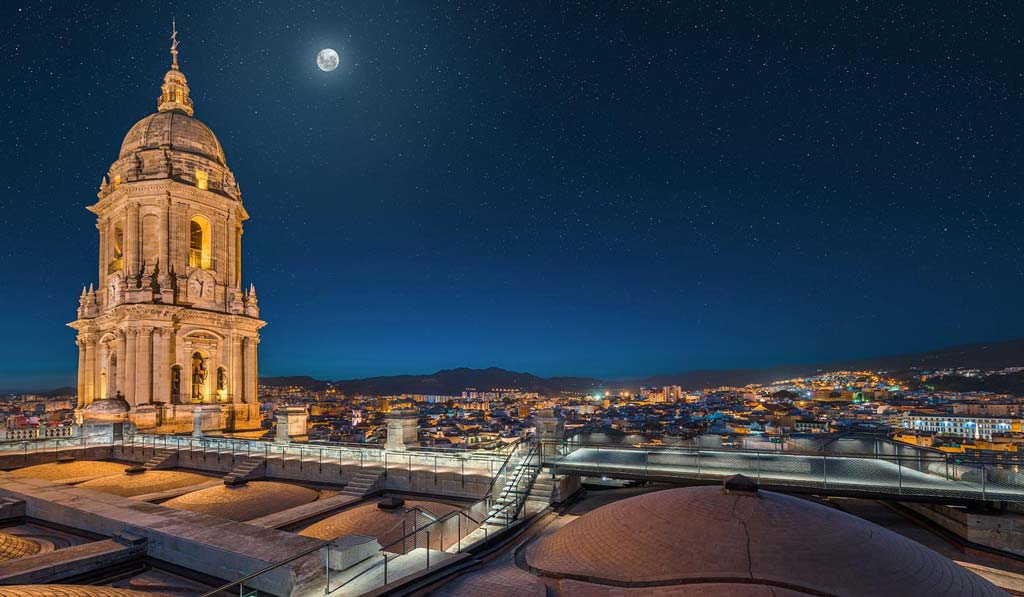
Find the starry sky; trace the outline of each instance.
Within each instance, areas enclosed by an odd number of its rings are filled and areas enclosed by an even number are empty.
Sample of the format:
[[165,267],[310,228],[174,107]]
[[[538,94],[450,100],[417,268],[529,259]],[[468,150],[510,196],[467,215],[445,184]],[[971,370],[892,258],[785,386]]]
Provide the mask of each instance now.
[[[539,374],[619,378],[706,368],[754,367],[881,355],[1024,335],[1024,202],[1024,15],[1015,3],[857,2],[839,3],[259,2],[11,2],[0,4],[0,145],[3,149],[0,254],[0,389],[40,389],[73,383],[77,358],[71,321],[82,285],[94,282],[98,238],[89,206],[130,125],[154,111],[168,56],[171,18],[177,18],[181,67],[189,80],[197,116],[218,134],[251,216],[244,235],[244,283],[255,283],[265,320],[259,365],[263,375],[305,374],[334,379],[492,365]],[[331,74],[318,71],[314,57],[324,46],[338,50],[342,65]]]

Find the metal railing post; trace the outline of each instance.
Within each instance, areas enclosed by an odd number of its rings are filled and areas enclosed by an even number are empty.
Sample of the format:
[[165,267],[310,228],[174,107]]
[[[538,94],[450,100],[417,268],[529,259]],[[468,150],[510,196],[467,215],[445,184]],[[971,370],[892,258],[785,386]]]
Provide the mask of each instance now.
[[896,455],[898,478],[898,483],[897,494],[900,495],[902,494],[902,467],[900,461],[899,447],[896,445]]
[[982,493],[982,500],[985,501],[986,499],[986,484],[987,478],[986,469],[984,463],[982,463],[981,466]]
[[827,455],[822,456],[823,460],[822,462],[823,470],[822,469],[823,476],[823,487],[827,489]]

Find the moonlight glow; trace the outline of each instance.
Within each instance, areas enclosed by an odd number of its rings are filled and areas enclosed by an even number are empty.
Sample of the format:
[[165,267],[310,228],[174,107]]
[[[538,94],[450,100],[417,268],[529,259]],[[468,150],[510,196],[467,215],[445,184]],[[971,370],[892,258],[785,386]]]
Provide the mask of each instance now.
[[338,53],[334,50],[330,48],[325,48],[318,53],[317,58],[317,65],[322,71],[329,72],[334,70],[338,67],[340,60]]

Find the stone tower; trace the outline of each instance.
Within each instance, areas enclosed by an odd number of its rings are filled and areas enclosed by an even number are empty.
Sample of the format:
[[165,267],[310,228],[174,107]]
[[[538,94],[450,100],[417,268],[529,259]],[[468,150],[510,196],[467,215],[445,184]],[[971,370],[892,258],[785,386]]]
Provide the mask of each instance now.
[[165,75],[156,111],[130,128],[98,192],[99,201],[87,208],[96,215],[99,234],[98,285],[82,291],[76,320],[68,325],[78,332],[79,359],[77,388],[79,408],[120,395],[129,403],[131,420],[142,430],[185,431],[191,429],[194,409],[201,407],[205,416],[220,419],[215,426],[234,431],[260,428],[257,388],[257,349],[261,322],[255,289],[242,290],[242,225],[248,215],[218,139],[208,127],[193,117],[193,104],[185,76],[178,67],[176,30],[172,35],[172,67]]

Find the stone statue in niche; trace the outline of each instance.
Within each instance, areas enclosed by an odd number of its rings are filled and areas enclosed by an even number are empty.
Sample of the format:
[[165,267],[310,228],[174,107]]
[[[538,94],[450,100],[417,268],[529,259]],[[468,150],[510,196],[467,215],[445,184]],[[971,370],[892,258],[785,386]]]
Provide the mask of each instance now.
[[192,402],[202,402],[204,398],[204,388],[207,376],[206,360],[199,352],[193,353],[192,368]]
[[180,397],[181,375],[181,368],[177,366],[172,368],[171,375],[171,403],[179,403]]
[[221,391],[225,390],[226,386],[226,377],[224,368],[219,368],[217,372],[217,390]]

